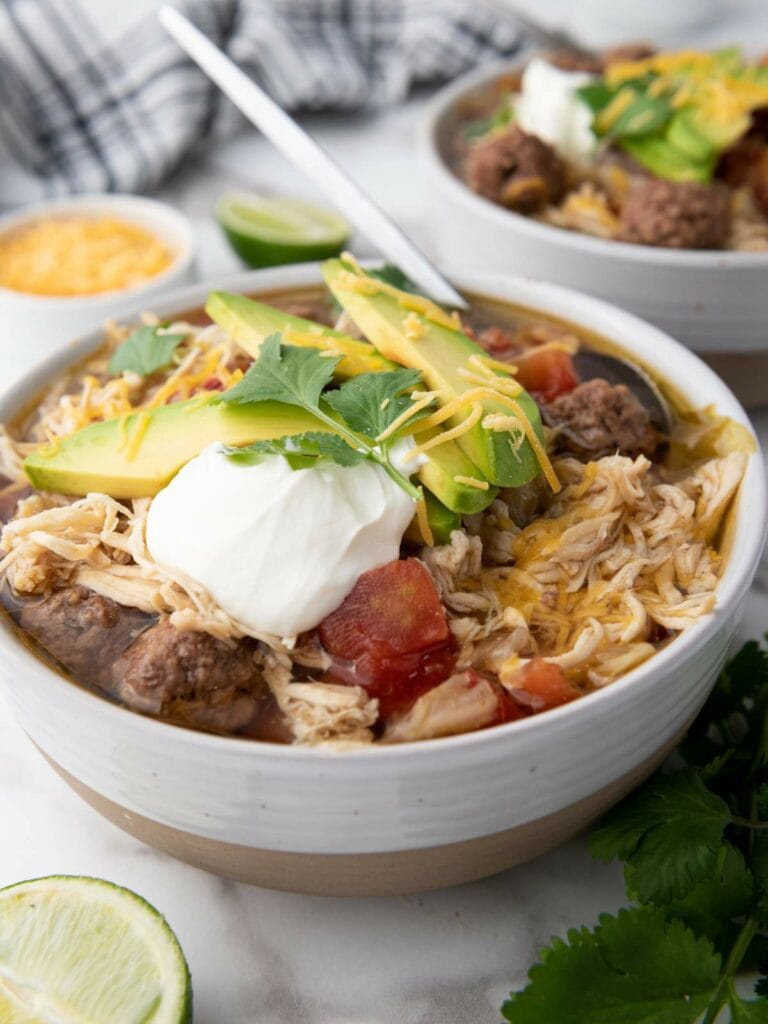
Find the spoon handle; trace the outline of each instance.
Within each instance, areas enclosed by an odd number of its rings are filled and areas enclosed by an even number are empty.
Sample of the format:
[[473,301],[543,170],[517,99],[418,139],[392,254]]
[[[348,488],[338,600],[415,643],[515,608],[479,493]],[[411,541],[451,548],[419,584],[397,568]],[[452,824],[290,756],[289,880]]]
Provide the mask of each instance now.
[[180,46],[248,119],[260,130],[286,158],[311,177],[328,195],[335,206],[342,208],[349,220],[415,283],[435,300],[458,309],[467,309],[467,303],[421,252],[329,155],[300,126],[227,56],[174,7],[165,4],[159,11],[159,20]]

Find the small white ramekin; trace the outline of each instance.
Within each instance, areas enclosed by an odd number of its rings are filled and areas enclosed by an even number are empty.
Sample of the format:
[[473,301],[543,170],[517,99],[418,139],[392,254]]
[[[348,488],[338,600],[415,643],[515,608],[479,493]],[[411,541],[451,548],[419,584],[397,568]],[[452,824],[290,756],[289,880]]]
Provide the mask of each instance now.
[[43,296],[0,288],[0,320],[3,336],[0,359],[7,374],[13,376],[29,365],[31,359],[42,358],[63,343],[101,325],[107,318],[117,316],[193,279],[197,240],[188,219],[168,205],[153,199],[124,194],[95,194],[56,199],[34,204],[0,217],[0,236],[32,222],[51,217],[74,215],[96,216],[105,215],[139,226],[166,243],[174,254],[173,262],[155,277],[127,288],[83,296]]
[[[270,887],[320,893],[363,894],[402,892],[451,884],[490,874],[536,855],[575,835],[652,771],[680,737],[708,695],[736,632],[743,603],[758,564],[766,527],[766,482],[761,456],[752,455],[735,508],[731,542],[719,587],[717,608],[641,666],[599,692],[544,714],[484,731],[444,739],[339,752],[274,745],[195,732],[136,714],[68,681],[36,657],[4,620],[0,632],[0,676],[21,726],[65,779],[102,814],[144,841],[209,870]],[[551,285],[498,274],[468,273],[452,278],[457,287],[548,313],[608,337],[669,381],[694,406],[709,406],[749,428],[748,417],[724,383],[694,355],[653,327],[603,302]],[[167,318],[202,304],[210,287],[252,293],[321,283],[318,267],[303,265],[243,274],[181,291],[155,309]],[[101,343],[98,331],[53,355],[0,399],[0,422],[12,419],[43,387]]]
[[434,247],[441,262],[448,267],[468,267],[490,272],[507,272],[547,280],[602,298],[645,318],[693,350],[706,353],[768,353],[768,252],[743,252],[674,250],[605,240],[552,226],[510,211],[472,192],[446,164],[439,143],[457,106],[466,97],[503,74],[508,74],[517,67],[507,63],[487,66],[467,74],[436,94],[427,108],[422,125],[420,141],[429,225]]

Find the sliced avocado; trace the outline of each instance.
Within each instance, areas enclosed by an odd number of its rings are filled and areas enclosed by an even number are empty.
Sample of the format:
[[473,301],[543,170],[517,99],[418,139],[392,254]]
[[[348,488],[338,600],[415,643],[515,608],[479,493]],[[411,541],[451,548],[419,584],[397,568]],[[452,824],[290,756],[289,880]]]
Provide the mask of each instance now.
[[[98,492],[117,498],[151,497],[166,486],[179,469],[213,442],[237,445],[309,431],[326,431],[330,428],[310,414],[294,406],[269,401],[254,406],[219,403],[215,394],[174,404],[91,425],[51,445],[44,445],[26,458],[24,466],[29,481],[38,489],[76,495]],[[495,489],[484,491],[454,481],[454,475],[471,475],[475,468],[456,446],[445,445],[418,471],[422,483],[456,512],[469,513],[482,510],[494,499]]]
[[[356,270],[337,258],[323,263],[325,280],[338,301],[382,354],[404,365],[422,370],[425,385],[443,393],[447,401],[477,386],[463,379],[458,370],[469,369],[468,360],[473,354],[486,355],[483,349],[460,331],[429,318],[418,311],[419,298],[362,275],[361,279],[370,284],[371,291],[359,290],[350,283],[349,274],[360,276]],[[516,440],[507,430],[488,430],[477,424],[458,438],[456,442],[477,468],[480,478],[502,486],[520,486],[538,475],[540,466],[529,442]],[[543,434],[538,406],[525,391],[516,398],[543,445]],[[510,409],[502,402],[487,399],[482,402],[484,416],[491,413],[510,416]],[[459,426],[470,412],[462,410],[445,425]],[[417,330],[407,332],[404,323],[406,316]]]
[[695,162],[664,139],[655,137],[619,139],[617,145],[654,174],[663,178],[674,181],[693,181],[708,182],[712,178],[715,162],[714,158],[701,162]]
[[[328,337],[340,340],[348,354],[339,364],[340,375],[349,377],[363,373],[396,369],[398,364],[382,357],[370,343],[351,338],[342,333],[242,296],[224,292],[212,292],[205,307],[210,317],[233,337],[235,342],[256,358],[263,339],[278,331],[288,344],[294,343],[291,338],[285,338],[286,329],[302,333],[301,343],[310,336]],[[427,464],[420,470],[419,479],[449,508],[464,515],[480,511],[492,501],[496,493],[494,487],[486,491],[456,482],[454,476],[478,477],[477,468],[455,443],[446,443],[427,455]]]
[[[421,483],[441,501],[448,509],[461,514],[470,514],[481,511],[489,505],[496,496],[498,489],[492,485],[485,489],[457,481],[456,477],[482,479],[477,468],[456,442],[447,442],[426,453],[427,462],[419,469],[418,477]],[[425,432],[419,436],[419,441],[424,441],[437,434],[438,428],[431,432]]]
[[717,148],[709,138],[697,128],[691,110],[683,109],[676,112],[671,119],[666,130],[666,140],[685,157],[696,163],[704,163],[711,160],[716,156]]
[[[448,509],[427,491],[425,497],[428,523],[432,533],[435,544],[445,544],[450,542],[452,531],[461,528],[461,516]],[[417,544],[423,544],[424,542],[416,517],[405,532],[405,538]]]
[[321,347],[322,339],[331,339],[339,350],[345,353],[336,369],[340,377],[350,377],[369,372],[376,372],[394,369],[395,365],[380,355],[370,343],[352,338],[346,334],[240,295],[220,291],[210,293],[205,309],[208,315],[248,353],[256,359],[263,339],[276,332],[282,333],[284,342],[302,347]]
[[328,427],[300,408],[275,402],[265,402],[253,406],[219,403],[213,394],[201,401],[197,398],[91,425],[53,444],[43,446],[25,459],[24,468],[29,481],[38,489],[76,495],[98,492],[117,498],[149,497],[161,490],[183,466],[210,444],[216,442],[237,445],[308,431],[327,431]]

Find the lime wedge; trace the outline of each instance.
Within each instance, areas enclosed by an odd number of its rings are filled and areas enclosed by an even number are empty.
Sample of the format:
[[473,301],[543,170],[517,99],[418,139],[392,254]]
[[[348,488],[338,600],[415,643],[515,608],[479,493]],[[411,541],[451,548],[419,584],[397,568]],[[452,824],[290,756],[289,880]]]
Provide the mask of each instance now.
[[341,252],[350,233],[349,224],[336,213],[295,200],[280,198],[270,198],[243,192],[231,192],[223,195],[215,206],[216,217],[236,253],[250,266],[259,267],[323,259]]
[[147,902],[129,890],[98,879],[68,876],[55,876],[18,883],[0,891],[0,1023],[5,1024],[184,1024],[191,1021],[192,994],[188,968],[177,939],[162,916]]

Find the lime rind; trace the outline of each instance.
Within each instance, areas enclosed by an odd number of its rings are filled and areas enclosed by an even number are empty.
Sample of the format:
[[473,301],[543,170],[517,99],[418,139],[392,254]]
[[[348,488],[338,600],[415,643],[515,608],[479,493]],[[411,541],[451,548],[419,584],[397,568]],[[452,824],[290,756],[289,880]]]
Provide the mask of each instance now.
[[216,218],[232,246],[245,262],[255,266],[264,266],[326,258],[340,252],[349,237],[350,228],[344,218],[334,212],[292,199],[265,197],[247,193],[230,192],[220,197],[215,210]]
[[135,1024],[140,1021],[155,1024],[188,1024],[192,1018],[192,992],[188,967],[178,941],[162,915],[143,898],[129,890],[102,880],[79,876],[54,876],[17,883],[0,891],[0,1020],[5,1024],[49,1024],[72,1021],[81,1024]]

